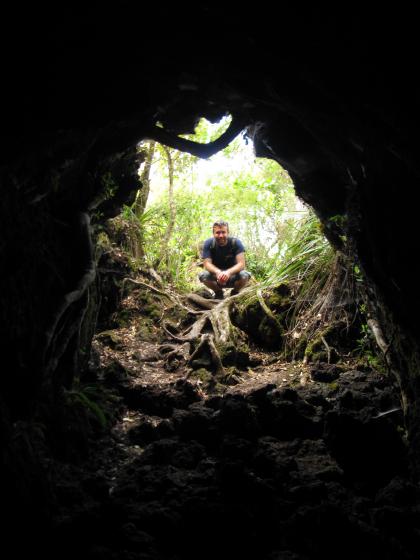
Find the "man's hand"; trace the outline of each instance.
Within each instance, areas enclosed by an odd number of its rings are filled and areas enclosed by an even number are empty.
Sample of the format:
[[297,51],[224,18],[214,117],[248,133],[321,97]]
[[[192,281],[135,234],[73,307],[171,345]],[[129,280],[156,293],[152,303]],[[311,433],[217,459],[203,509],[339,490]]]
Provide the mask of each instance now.
[[220,271],[217,275],[217,282],[218,284],[223,286],[224,285],[229,281],[231,274],[229,271]]

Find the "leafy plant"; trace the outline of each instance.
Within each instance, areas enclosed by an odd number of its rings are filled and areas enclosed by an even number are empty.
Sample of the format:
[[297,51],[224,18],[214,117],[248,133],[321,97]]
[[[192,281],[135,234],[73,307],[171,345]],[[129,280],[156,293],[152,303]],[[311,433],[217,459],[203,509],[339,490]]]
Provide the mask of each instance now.
[[309,349],[314,341],[321,340],[329,354],[330,350],[324,337],[325,333],[330,332],[333,325],[341,325],[340,329],[350,329],[356,320],[357,310],[357,285],[352,267],[344,254],[334,250],[329,244],[323,234],[321,226],[316,216],[310,212],[305,220],[301,221],[295,228],[293,234],[284,246],[284,252],[274,265],[271,274],[256,286],[249,288],[243,296],[241,306],[249,305],[261,298],[261,291],[272,291],[283,284],[287,284],[292,291],[292,300],[286,321],[287,327],[283,341],[287,355],[303,354],[305,348]]
[[105,429],[107,426],[107,419],[104,410],[95,402],[94,398],[98,398],[97,392],[97,388],[93,386],[86,386],[79,389],[73,389],[66,392],[67,396],[74,402],[79,403],[85,407],[91,412],[92,412],[100,424],[101,428]]

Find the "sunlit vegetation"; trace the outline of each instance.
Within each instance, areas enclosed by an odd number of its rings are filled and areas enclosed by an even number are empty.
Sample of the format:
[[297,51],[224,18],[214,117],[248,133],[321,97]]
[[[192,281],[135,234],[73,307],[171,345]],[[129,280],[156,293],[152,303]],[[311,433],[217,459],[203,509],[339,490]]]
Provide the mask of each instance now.
[[[124,209],[123,219],[133,227],[129,244],[134,258],[140,258],[142,266],[153,267],[170,282],[182,289],[189,289],[196,284],[200,249],[200,244],[211,235],[211,225],[217,218],[229,221],[231,235],[239,237],[246,246],[247,267],[256,281],[264,281],[271,277],[282,261],[289,245],[294,242],[303,217],[309,212],[295,196],[292,182],[288,174],[274,161],[254,157],[251,141],[240,136],[223,151],[207,161],[152,143],[144,143],[140,148],[145,153],[145,160],[153,149],[153,157],[148,178],[150,188],[146,206],[142,213],[136,212],[136,205]],[[192,139],[202,142],[207,142],[218,136],[228,124],[228,119],[214,126],[202,119]]]
[[[153,271],[172,292],[188,294],[204,287],[197,281],[201,262],[200,251],[202,242],[212,235],[212,223],[222,218],[230,223],[230,235],[240,237],[246,248],[246,267],[252,274],[252,280],[237,303],[242,323],[246,323],[247,309],[258,308],[271,326],[259,335],[262,340],[275,346],[280,344],[288,357],[314,360],[317,356],[329,361],[337,358],[338,339],[347,337],[364,341],[363,355],[372,347],[370,339],[361,337],[360,329],[365,323],[359,300],[354,266],[348,262],[345,252],[335,250],[325,238],[323,228],[313,212],[296,197],[290,175],[274,161],[255,157],[251,139],[243,135],[237,137],[227,148],[206,161],[151,141],[145,142],[138,147],[145,161],[138,172],[143,186],[138,193],[135,203],[114,220],[116,228],[121,232],[120,239],[134,270]],[[194,136],[187,137],[197,142],[208,143],[222,134],[229,124],[228,118],[213,126],[202,118]]]

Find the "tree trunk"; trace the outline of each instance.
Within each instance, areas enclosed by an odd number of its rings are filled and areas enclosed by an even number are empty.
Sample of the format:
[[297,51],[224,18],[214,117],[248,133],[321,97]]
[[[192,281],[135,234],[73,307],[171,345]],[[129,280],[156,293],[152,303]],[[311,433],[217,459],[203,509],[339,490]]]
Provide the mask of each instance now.
[[169,255],[168,246],[174,227],[175,223],[176,211],[174,199],[174,163],[170,149],[165,146],[162,146],[167,158],[168,172],[169,182],[168,186],[169,206],[169,219],[162,243],[161,256],[155,266],[157,269],[163,259],[166,259],[166,264],[169,268]]
[[[133,206],[133,210],[138,219],[140,220],[144,212],[147,202],[150,190],[150,176],[151,168],[155,152],[156,142],[152,140],[148,142],[148,147],[146,150],[146,155],[144,168],[141,174],[140,179],[142,187],[138,192],[136,200]],[[140,226],[137,233],[137,238],[133,244],[132,253],[135,259],[139,259],[144,257],[144,243],[143,226]]]

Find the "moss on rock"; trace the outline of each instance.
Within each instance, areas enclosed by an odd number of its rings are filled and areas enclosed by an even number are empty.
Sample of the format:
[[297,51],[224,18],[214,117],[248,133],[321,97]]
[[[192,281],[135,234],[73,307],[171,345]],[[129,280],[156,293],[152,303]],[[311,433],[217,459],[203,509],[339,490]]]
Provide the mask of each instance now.
[[218,348],[223,365],[228,367],[232,366],[245,367],[249,364],[249,348],[247,344],[242,340],[238,337],[235,341],[230,341],[226,344],[218,347]]
[[124,348],[124,344],[122,340],[120,335],[117,330],[107,330],[97,334],[96,338],[102,343],[107,346],[115,350],[122,349]]
[[281,349],[283,346],[283,337],[284,333],[287,328],[287,314],[292,304],[291,291],[290,287],[286,284],[280,284],[279,286],[269,291],[264,294],[264,303],[270,311],[270,316],[260,302],[257,297],[243,308],[233,307],[231,313],[232,322],[237,326],[244,331],[256,342],[269,349]]

